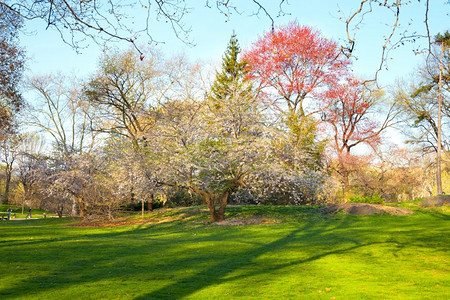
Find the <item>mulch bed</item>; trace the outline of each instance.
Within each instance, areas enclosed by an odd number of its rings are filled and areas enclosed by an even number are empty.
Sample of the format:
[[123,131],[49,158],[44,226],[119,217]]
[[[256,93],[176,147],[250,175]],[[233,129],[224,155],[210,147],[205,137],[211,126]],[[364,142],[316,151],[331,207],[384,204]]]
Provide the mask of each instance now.
[[140,225],[149,223],[149,221],[147,220],[133,220],[131,221],[126,221],[106,222],[83,222],[76,224],[71,225],[69,226],[76,227],[114,227],[123,226],[136,225]]
[[403,215],[412,214],[413,210],[391,207],[377,204],[355,203],[345,203],[341,204],[333,204],[324,208],[325,213],[335,213],[339,211],[343,211],[353,215],[363,215],[382,214],[386,213],[392,215]]

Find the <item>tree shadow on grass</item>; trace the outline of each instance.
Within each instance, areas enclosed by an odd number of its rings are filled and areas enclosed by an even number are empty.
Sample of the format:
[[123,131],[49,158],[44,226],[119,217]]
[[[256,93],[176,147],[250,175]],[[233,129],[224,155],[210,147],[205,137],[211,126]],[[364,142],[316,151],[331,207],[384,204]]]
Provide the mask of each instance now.
[[[199,266],[200,271],[195,271],[196,275],[191,278],[180,278],[181,282],[189,280],[192,284],[189,289],[181,289],[176,292],[181,296],[190,294],[203,287],[219,282],[223,276],[249,264],[251,260],[266,252],[274,251],[288,244],[295,236],[297,232],[310,230],[311,224],[307,227],[298,229],[281,238],[267,244],[263,242],[247,240],[240,235],[237,229],[228,227],[206,226],[200,237],[193,237],[197,228],[190,228],[187,233],[182,227],[154,226],[137,228],[129,231],[106,233],[98,233],[90,235],[77,235],[47,239],[43,238],[36,241],[16,242],[9,246],[14,249],[14,258],[5,258],[9,252],[1,252],[5,255],[1,262],[6,265],[16,264],[22,266],[42,265],[37,273],[33,271],[29,278],[15,283],[13,287],[0,289],[1,298],[12,297],[24,297],[37,292],[45,294],[54,288],[58,289],[105,280],[135,277],[144,273],[151,274],[153,270],[158,269],[155,275],[170,279],[170,273],[178,273],[194,264]],[[224,252],[222,257],[215,255],[222,245],[226,246],[231,241],[244,244],[248,251],[233,250]],[[147,295],[151,298],[155,295],[163,295],[167,289],[163,288]],[[193,243],[198,244],[199,254],[184,248],[192,247]],[[140,265],[140,256],[151,257],[156,256]],[[199,274],[209,278],[200,282],[196,279]],[[317,228],[318,233],[324,228]],[[214,274],[206,276],[210,271]],[[231,259],[226,253],[231,253]],[[204,265],[209,266],[201,270]]]
[[[284,268],[315,261],[331,255],[337,255],[355,250],[359,248],[382,243],[394,244],[398,247],[410,246],[413,236],[404,232],[396,233],[390,238],[379,238],[373,235],[373,228],[362,222],[362,227],[351,227],[358,219],[341,215],[340,220],[327,220],[316,222],[278,226],[221,227],[212,225],[205,225],[194,227],[185,227],[181,225],[160,224],[135,228],[118,232],[105,232],[80,235],[76,232],[67,237],[35,241],[15,247],[14,259],[7,260],[2,259],[3,263],[14,261],[27,264],[37,263],[44,268],[57,262],[56,266],[47,269],[38,276],[15,282],[11,287],[0,289],[0,298],[11,298],[50,294],[56,290],[64,290],[83,285],[82,289],[100,282],[109,281],[109,289],[117,288],[120,294],[119,286],[113,284],[139,279],[148,282],[143,285],[135,284],[134,295],[135,299],[176,298],[188,297],[208,287],[260,274],[275,272]],[[276,253],[286,250],[299,251],[299,258],[286,261],[271,261],[265,265],[254,261],[267,254]],[[386,234],[391,228],[381,223],[377,233]],[[98,290],[93,290],[92,297],[107,297]],[[39,257],[29,255],[30,251],[38,251]],[[141,286],[150,291],[144,295]],[[161,279],[159,285],[154,282]]]
[[[142,259],[138,256],[149,257],[155,254],[151,251],[156,248],[156,256],[152,262],[156,261],[160,266],[165,264],[157,262],[169,249],[192,242],[192,235],[186,235],[186,230],[182,226],[159,225],[141,226],[118,232],[89,234],[90,230],[86,230],[86,234],[81,234],[77,231],[67,236],[60,234],[54,238],[44,238],[51,235],[48,227],[46,233],[40,233],[38,240],[30,238],[37,232],[29,232],[29,235],[20,233],[21,237],[5,244],[0,250],[0,259],[1,265],[8,266],[12,271],[5,275],[21,272],[25,269],[34,269],[33,265],[39,265],[39,274],[46,273],[35,277],[36,272],[32,270],[34,274],[21,274],[21,278],[30,276],[20,282],[14,281],[14,286],[6,288],[0,283],[0,298],[13,297],[26,297],[34,293],[45,293],[55,288],[63,288],[88,283],[93,283],[107,279],[124,278],[152,272],[152,265],[147,261],[141,266]],[[231,234],[222,232],[218,234],[208,234],[200,238],[197,242],[218,242],[233,238]],[[180,254],[181,261],[180,269],[186,266],[191,258]],[[176,269],[177,264],[169,266],[169,268]],[[191,227],[188,231],[198,229],[195,227]],[[200,257],[199,261],[209,259]]]
[[[229,256],[219,262],[192,275],[178,280],[161,288],[135,298],[139,300],[144,299],[179,299],[190,296],[199,291],[211,286],[238,280],[244,280],[248,277],[275,272],[284,268],[311,262],[324,258],[331,255],[337,255],[349,252],[360,248],[377,244],[395,244],[402,248],[402,244],[395,240],[383,241],[374,241],[360,242],[350,237],[344,239],[333,237],[333,231],[338,230],[344,223],[335,226],[323,225],[319,225],[310,223],[304,227],[293,230],[284,236],[272,242],[235,254]],[[323,237],[319,240],[328,240],[334,250],[316,252],[316,254],[311,255],[314,251],[307,251],[307,257],[283,263],[274,263],[266,265],[257,269],[253,268],[254,260],[268,253],[281,251],[289,247],[293,244],[299,244],[303,247],[308,247],[317,248],[318,240],[319,235]],[[238,275],[232,276],[232,272],[241,271]],[[353,244],[348,246],[343,246],[347,244]]]

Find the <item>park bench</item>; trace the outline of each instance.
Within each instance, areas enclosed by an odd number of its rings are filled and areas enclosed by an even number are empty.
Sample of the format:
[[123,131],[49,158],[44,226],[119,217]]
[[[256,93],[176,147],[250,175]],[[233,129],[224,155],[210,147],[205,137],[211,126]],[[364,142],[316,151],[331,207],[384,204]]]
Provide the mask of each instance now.
[[9,220],[8,214],[1,214],[0,219],[1,221],[5,220]]

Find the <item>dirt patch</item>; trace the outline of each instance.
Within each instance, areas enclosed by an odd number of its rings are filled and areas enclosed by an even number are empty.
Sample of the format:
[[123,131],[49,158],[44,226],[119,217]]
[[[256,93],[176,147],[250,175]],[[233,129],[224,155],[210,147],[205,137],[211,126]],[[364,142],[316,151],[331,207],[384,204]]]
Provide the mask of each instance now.
[[220,225],[238,226],[243,225],[254,225],[267,224],[271,224],[278,223],[278,221],[273,219],[266,218],[261,216],[252,216],[254,217],[246,218],[235,218],[218,222],[215,224]]
[[421,202],[421,206],[426,207],[433,207],[446,206],[450,206],[450,195],[438,195],[440,196],[429,197],[425,199]]
[[323,210],[328,213],[335,213],[338,211],[344,211],[349,214],[356,215],[362,215],[381,214],[386,213],[392,215],[405,215],[414,213],[412,210],[392,207],[377,204],[355,203],[344,203],[342,204],[335,204],[328,206]]

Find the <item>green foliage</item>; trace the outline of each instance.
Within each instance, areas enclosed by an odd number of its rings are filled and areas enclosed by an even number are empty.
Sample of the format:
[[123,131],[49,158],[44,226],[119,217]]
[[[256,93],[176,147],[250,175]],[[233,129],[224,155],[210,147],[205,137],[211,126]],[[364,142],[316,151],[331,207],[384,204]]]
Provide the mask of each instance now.
[[425,93],[425,94],[429,93],[434,86],[433,84],[425,84],[421,86],[414,91],[411,96],[413,98],[418,97],[420,94]]
[[322,155],[327,141],[317,142],[317,122],[312,116],[300,116],[297,114],[290,114],[286,121],[287,127],[288,125],[291,140],[290,141],[294,149],[296,149],[306,154],[307,159],[303,160],[300,165],[312,170],[322,166]]
[[[202,200],[200,196],[196,194],[190,193],[184,189],[169,189],[165,195],[156,195],[153,200],[152,205],[152,209],[157,209],[165,207],[171,208],[180,207],[188,207],[202,204]],[[127,205],[124,209],[130,211],[141,211],[142,207],[141,202],[135,202]],[[148,201],[144,201],[144,210],[148,211]]]
[[350,202],[353,203],[360,203],[379,204],[383,204],[385,200],[386,199],[382,198],[377,194],[376,194],[372,196],[357,196],[359,195],[351,196],[350,198]]
[[222,60],[222,67],[221,72],[216,72],[216,78],[211,88],[211,93],[209,97],[213,104],[213,108],[218,110],[229,104],[229,101],[233,99],[238,100],[245,101],[245,99],[253,98],[252,93],[252,85],[245,81],[245,77],[247,73],[246,68],[246,62],[241,62],[237,59],[240,53],[240,47],[236,35],[233,33],[228,45],[227,49]]
[[[12,213],[20,213],[22,212],[22,208],[14,205],[2,204],[0,204],[0,213],[6,213],[9,207],[11,207],[12,211]],[[47,213],[48,215],[49,212],[37,209],[33,209],[32,212],[33,213],[35,212],[40,214],[45,213]],[[27,213],[29,208],[25,206],[24,211],[25,212]]]
[[[441,176],[442,183],[442,187],[444,194],[450,194],[450,169],[444,171],[442,171]],[[433,195],[436,195],[437,193],[437,187],[436,183],[433,187]]]
[[449,31],[445,31],[444,34],[442,34],[438,33],[435,37],[435,42],[439,44],[445,44],[445,46],[450,47],[450,33]]
[[221,226],[205,222],[208,218],[207,209],[197,207],[156,211],[151,214],[151,223],[125,226],[80,227],[70,219],[54,219],[6,222],[0,222],[0,235],[2,239],[0,250],[1,263],[8,271],[3,272],[0,284],[0,299],[95,299],[249,299],[264,299],[447,299],[450,283],[448,276],[448,246],[450,242],[448,232],[449,210],[418,210],[415,214],[406,216],[375,215],[371,216],[325,215],[313,207],[246,206],[231,207],[226,211],[229,217],[245,219],[260,217],[277,219],[280,223],[246,226]]

